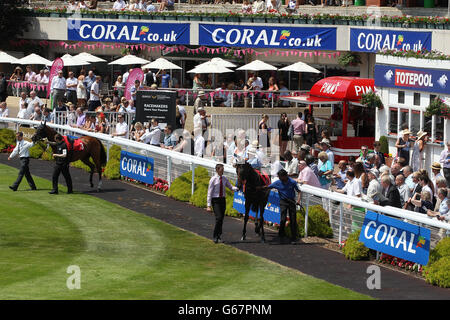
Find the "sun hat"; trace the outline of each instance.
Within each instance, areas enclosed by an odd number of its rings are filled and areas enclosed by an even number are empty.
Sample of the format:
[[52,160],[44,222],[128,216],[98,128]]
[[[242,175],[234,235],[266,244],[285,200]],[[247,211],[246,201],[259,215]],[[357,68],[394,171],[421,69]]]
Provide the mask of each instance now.
[[258,140],[253,140],[251,144],[252,146],[252,147],[256,148],[260,148],[263,146],[259,144]]
[[368,171],[371,173],[378,179],[379,175],[379,173],[378,169],[374,168],[372,168],[372,169]]
[[441,170],[441,164],[438,162],[434,162],[431,167],[433,169],[437,170]]
[[308,144],[304,144],[302,145],[301,145],[300,149],[305,151],[309,152],[311,148]]
[[203,95],[206,93],[202,90],[200,91],[199,91],[198,95],[201,96],[199,95]]
[[420,129],[417,133],[417,140],[419,140],[423,137],[427,135],[427,132],[425,132],[421,130]]
[[404,129],[404,131],[403,129],[401,133],[404,135],[408,135],[407,134],[409,135],[413,133],[407,129]]
[[331,144],[329,140],[325,138],[321,140],[321,144],[325,144],[329,146],[331,146]]

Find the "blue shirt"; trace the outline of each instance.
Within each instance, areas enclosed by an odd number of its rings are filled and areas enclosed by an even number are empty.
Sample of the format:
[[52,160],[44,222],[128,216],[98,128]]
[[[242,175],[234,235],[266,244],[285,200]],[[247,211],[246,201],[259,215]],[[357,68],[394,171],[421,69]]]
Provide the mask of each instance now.
[[260,169],[261,167],[261,163],[257,157],[253,157],[253,158],[248,160],[247,162],[254,168],[256,169]]
[[[319,169],[320,172],[325,172],[331,170],[333,170],[333,166],[329,160],[327,160],[326,163],[322,164],[322,165]],[[327,179],[325,175],[323,175],[319,177],[319,182],[322,184],[320,185],[325,185],[331,182],[331,181]]]
[[165,135],[164,140],[164,144],[166,147],[170,147],[170,146],[174,147],[176,144],[176,139],[174,135],[172,134],[168,135]]
[[170,74],[165,74],[161,76],[161,87],[164,88],[168,88],[169,86]]
[[281,180],[278,180],[274,182],[268,186],[269,189],[273,189],[271,188],[277,189],[280,197],[280,199],[288,199],[295,200],[295,189],[298,193],[300,191],[297,184],[292,178],[288,178],[288,180],[285,185]]

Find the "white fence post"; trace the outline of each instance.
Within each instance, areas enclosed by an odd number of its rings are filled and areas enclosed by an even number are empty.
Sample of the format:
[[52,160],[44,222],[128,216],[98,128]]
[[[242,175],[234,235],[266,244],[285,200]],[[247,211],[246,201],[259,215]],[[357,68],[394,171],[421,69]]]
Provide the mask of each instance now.
[[309,205],[310,195],[308,194],[306,198],[305,215],[305,237],[309,236],[308,235],[308,217]]
[[191,195],[195,194],[194,193],[195,185],[195,164],[193,163],[191,163],[192,178],[190,179],[192,180],[191,183]]
[[167,179],[169,187],[171,186],[172,168],[172,160],[170,156],[167,156]]
[[339,246],[342,242],[342,234],[343,218],[343,204],[344,203],[340,202],[340,206],[339,211],[340,211],[339,226],[339,237],[338,235]]

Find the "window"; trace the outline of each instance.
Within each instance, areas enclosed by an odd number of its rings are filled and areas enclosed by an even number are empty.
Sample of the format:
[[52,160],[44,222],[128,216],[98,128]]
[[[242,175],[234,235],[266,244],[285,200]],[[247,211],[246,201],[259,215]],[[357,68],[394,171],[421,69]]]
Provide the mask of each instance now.
[[410,130],[413,134],[415,136],[420,129],[420,111],[412,110],[411,111],[411,128],[409,128]]
[[436,97],[436,95],[432,95],[431,93],[430,98],[430,104]]
[[425,133],[426,131],[428,135],[431,139],[432,133],[432,117],[428,117],[424,116],[424,126],[423,130]]
[[398,104],[404,104],[405,102],[405,92],[403,91],[398,91]]
[[444,133],[444,118],[442,117],[436,117],[436,127],[435,138],[435,142],[441,142],[443,141]]
[[420,93],[416,93],[415,91],[414,96],[413,104],[416,106],[420,106],[420,97],[421,97]]
[[398,115],[398,109],[396,108],[391,108],[389,112],[390,112],[389,130],[390,133],[397,133]]
[[401,109],[400,120],[400,130],[401,130],[408,128],[409,130],[409,110],[407,109]]

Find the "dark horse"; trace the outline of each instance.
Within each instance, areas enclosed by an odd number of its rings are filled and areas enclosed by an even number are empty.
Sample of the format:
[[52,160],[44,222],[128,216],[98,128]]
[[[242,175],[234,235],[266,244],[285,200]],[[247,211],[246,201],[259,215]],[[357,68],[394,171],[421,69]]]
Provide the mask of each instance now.
[[[99,177],[99,181],[97,189],[99,191],[101,190],[102,182],[102,168],[106,163],[107,158],[105,149],[101,141],[96,138],[88,136],[83,136],[80,138],[84,146],[83,150],[70,152],[71,155],[70,162],[80,160],[87,165],[90,169],[90,185],[92,189],[94,187],[93,182],[93,175],[95,170],[97,170]],[[51,142],[55,142],[54,138],[57,133],[55,130],[48,126],[44,122],[37,128],[36,133],[32,136],[32,141],[35,142],[44,138],[47,138]],[[53,152],[55,152],[55,147],[51,145]],[[92,157],[94,164],[90,160],[91,156]]]
[[[236,168],[238,179],[238,187],[243,190],[245,198],[245,211],[243,232],[241,240],[246,240],[246,227],[249,217],[250,208],[256,213],[255,222],[255,233],[261,236],[261,242],[265,242],[264,227],[264,213],[265,207],[268,201],[270,190],[262,188],[270,183],[270,179],[268,176],[265,182],[259,173],[252,168],[250,164],[246,163],[244,164],[238,164]],[[258,212],[259,214],[259,220],[258,217]]]

